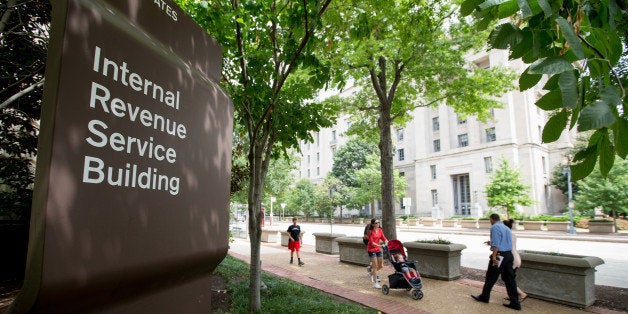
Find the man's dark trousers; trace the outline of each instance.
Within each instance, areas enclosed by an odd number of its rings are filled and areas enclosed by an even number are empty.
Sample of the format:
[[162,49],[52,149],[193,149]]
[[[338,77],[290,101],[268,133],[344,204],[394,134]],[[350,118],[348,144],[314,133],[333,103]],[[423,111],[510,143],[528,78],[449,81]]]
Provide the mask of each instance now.
[[501,277],[505,284],[510,301],[510,304],[516,307],[520,307],[515,278],[515,274],[513,268],[513,254],[509,251],[499,253],[499,255],[504,256],[500,267],[494,266],[492,261],[489,257],[489,262],[482,293],[479,297],[483,300],[489,301],[491,291],[499,276],[501,273]]

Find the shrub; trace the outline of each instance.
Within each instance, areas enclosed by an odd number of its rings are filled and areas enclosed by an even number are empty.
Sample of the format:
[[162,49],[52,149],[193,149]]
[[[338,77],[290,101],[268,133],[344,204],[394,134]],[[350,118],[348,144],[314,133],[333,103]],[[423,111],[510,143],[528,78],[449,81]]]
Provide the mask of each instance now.
[[414,242],[421,243],[440,244],[451,244],[451,241],[445,239],[437,238],[439,239],[423,240],[418,240]]

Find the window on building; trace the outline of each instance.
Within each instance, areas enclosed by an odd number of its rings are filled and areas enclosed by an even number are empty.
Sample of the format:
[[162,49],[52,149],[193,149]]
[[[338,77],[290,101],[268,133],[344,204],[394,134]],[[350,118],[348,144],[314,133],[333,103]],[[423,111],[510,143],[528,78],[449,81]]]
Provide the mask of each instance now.
[[539,141],[542,143],[543,142],[542,137],[542,128],[539,124],[539,126],[537,126],[538,130]]
[[399,176],[401,177],[405,177],[405,172],[399,172]]
[[335,147],[333,148],[332,149],[332,155],[335,155],[337,149]]
[[404,139],[404,129],[402,128],[398,129],[397,130],[397,140],[399,141],[403,141]]
[[493,157],[484,157],[485,174],[486,173],[491,173],[493,171],[492,158]]
[[440,128],[439,121],[439,117],[436,117],[432,118],[432,123],[433,131],[438,131]]
[[309,167],[310,164],[310,155],[308,155],[307,158],[307,163]]
[[486,142],[489,142],[496,141],[496,138],[495,127],[490,127],[492,128],[488,128],[485,130],[486,134]]
[[437,190],[434,189],[432,190],[431,191],[432,207],[436,207],[438,203],[438,194]]
[[490,108],[489,111],[489,113],[490,117],[494,118],[495,114],[494,108]]
[[541,158],[542,164],[542,166],[543,174],[547,174],[546,158],[544,157]]
[[335,142],[336,140],[336,130],[332,130],[332,141]]
[[430,165],[431,178],[434,179],[438,178],[437,177],[436,169],[436,165]]
[[404,149],[398,149],[398,159],[399,161],[403,161],[405,158],[404,153]]
[[318,131],[316,134],[316,142],[317,146],[320,146],[320,134]]
[[317,167],[316,170],[316,175],[319,176],[320,176],[320,167]]
[[310,178],[311,177],[310,170],[309,168],[307,171],[307,177]]
[[468,134],[466,133],[464,134],[462,134],[458,135],[458,147],[464,147],[468,146]]
[[457,122],[459,125],[466,124],[467,122],[467,121],[466,117],[463,118],[462,116],[458,115],[457,118]]
[[320,162],[320,154],[318,151],[316,155],[317,163]]
[[433,141],[433,148],[434,152],[439,152],[441,150],[440,143],[440,139],[437,139]]

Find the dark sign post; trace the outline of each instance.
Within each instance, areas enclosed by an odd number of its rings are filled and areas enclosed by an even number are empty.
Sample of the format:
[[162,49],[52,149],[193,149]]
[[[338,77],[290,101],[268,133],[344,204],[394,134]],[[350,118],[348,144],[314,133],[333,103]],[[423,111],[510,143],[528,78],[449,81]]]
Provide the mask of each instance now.
[[233,107],[229,98],[218,86],[222,61],[220,47],[170,0],[149,1],[139,0],[54,0],[53,5],[53,22],[47,66],[26,276],[22,292],[12,307],[12,312],[108,312],[181,313],[208,312],[210,300],[207,276],[225,256],[228,248],[228,223]]

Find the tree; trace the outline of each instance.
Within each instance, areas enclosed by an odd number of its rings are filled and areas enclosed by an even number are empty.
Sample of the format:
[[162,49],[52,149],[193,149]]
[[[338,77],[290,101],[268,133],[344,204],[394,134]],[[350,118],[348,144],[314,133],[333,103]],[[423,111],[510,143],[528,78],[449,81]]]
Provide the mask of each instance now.
[[464,57],[472,50],[481,46],[482,33],[472,32],[464,20],[459,18],[456,6],[448,1],[434,0],[410,1],[346,0],[335,2],[335,7],[325,16],[329,23],[328,48],[329,54],[335,57],[335,68],[339,82],[349,74],[357,86],[363,88],[352,104],[355,112],[363,116],[374,110],[376,116],[366,119],[377,122],[381,173],[382,225],[392,238],[396,238],[396,226],[394,214],[393,154],[391,127],[395,121],[400,124],[409,119],[409,112],[418,107],[436,106],[444,102],[463,115],[478,113],[480,117],[487,117],[489,107],[496,107],[500,104],[492,97],[507,91],[511,85],[510,75],[493,68],[485,70],[467,62]]
[[264,187],[264,194],[276,197],[279,203],[283,202],[290,187],[295,181],[295,177],[294,172],[297,168],[295,162],[299,159],[293,151],[287,152],[288,156],[283,156],[277,159],[271,160],[269,166]]
[[521,91],[534,87],[545,75],[550,77],[542,89],[548,92],[535,103],[539,108],[554,113],[543,129],[542,139],[546,143],[556,141],[564,129],[577,127],[578,131],[594,130],[587,146],[576,154],[573,161],[577,163],[571,166],[573,181],[584,178],[591,173],[597,164],[602,176],[607,176],[615,161],[615,154],[625,159],[628,152],[628,101],[625,88],[626,71],[616,68],[625,50],[628,11],[628,3],[624,0],[586,1],[567,0],[563,1],[546,1],[511,0],[499,1],[465,0],[461,7],[462,15],[474,15],[479,30],[487,29],[495,20],[511,17],[493,29],[487,41],[493,49],[510,49],[509,59],[520,59],[530,65],[519,77],[519,87]]
[[260,288],[260,271],[261,203],[264,183],[270,160],[277,157],[290,148],[297,148],[301,139],[313,141],[310,132],[333,125],[335,111],[334,107],[308,101],[314,98],[316,91],[328,81],[329,68],[313,53],[320,38],[317,32],[321,24],[321,18],[331,0],[296,1],[292,0],[243,0],[222,0],[212,1],[176,0],[184,9],[222,45],[224,60],[222,84],[231,96],[235,107],[236,123],[243,125],[246,130],[247,147],[249,231],[251,243],[251,256],[249,309],[254,312],[261,311]]
[[8,0],[0,4],[0,65],[0,126],[0,215],[24,221],[29,221],[32,198],[32,186],[34,179],[34,162],[37,152],[38,120],[40,119],[41,103],[51,9],[49,1]]
[[578,196],[575,200],[575,206],[579,211],[593,214],[593,209],[598,206],[602,206],[605,213],[612,214],[615,218],[619,214],[628,215],[628,161],[623,159],[618,159],[606,178],[602,177],[601,173],[595,172],[579,182],[580,190]]
[[518,170],[510,166],[509,162],[505,159],[501,159],[499,166],[491,177],[491,181],[485,186],[485,192],[487,197],[488,205],[492,207],[500,207],[505,209],[506,219],[509,219],[515,212],[515,205],[527,206],[532,205],[534,202],[528,193],[529,187],[521,182],[520,174]]
[[289,209],[289,213],[296,215],[302,212],[305,216],[307,220],[310,215],[314,212],[316,208],[315,191],[315,185],[310,181],[306,179],[300,179],[296,184],[288,193],[287,198],[287,208]]
[[[380,169],[379,156],[376,154],[371,154],[366,157],[366,163],[365,167],[356,171],[356,178],[357,186],[355,189],[354,198],[353,202],[365,204],[371,202],[371,216],[375,218],[375,208],[374,204],[381,189],[382,182]],[[407,185],[405,178],[400,176],[398,171],[394,169],[394,185],[395,196],[397,199],[405,196],[405,189]]]
[[356,180],[356,171],[365,167],[366,163],[366,157],[377,149],[376,145],[358,138],[352,138],[347,141],[347,143],[338,149],[333,158],[333,165],[331,173],[332,175],[340,180],[343,185],[351,187],[356,187],[358,184]]

